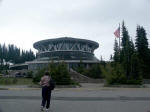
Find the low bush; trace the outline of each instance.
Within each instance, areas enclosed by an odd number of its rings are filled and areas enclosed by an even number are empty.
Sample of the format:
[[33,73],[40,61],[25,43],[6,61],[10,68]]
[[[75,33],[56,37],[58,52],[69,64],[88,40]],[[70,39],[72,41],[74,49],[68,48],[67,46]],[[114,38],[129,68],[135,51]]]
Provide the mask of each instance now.
[[77,67],[75,70],[81,74],[86,76],[89,77],[97,79],[98,78],[103,78],[102,72],[101,69],[100,64],[93,64],[95,65],[90,66],[92,67],[86,68],[82,66]]
[[88,76],[89,77],[97,79],[98,78],[102,78],[103,76],[102,75],[101,68],[99,64],[96,64],[92,66],[88,69],[85,69],[85,72],[82,74]]
[[57,85],[67,85],[72,84],[71,78],[68,71],[67,66],[64,62],[60,62],[62,63],[58,63],[57,65],[53,63],[50,63],[49,68],[50,73],[52,77],[55,81]]
[[67,66],[64,62],[55,64],[52,62],[51,62],[47,68],[44,68],[37,71],[37,74],[36,72],[34,79],[33,77],[33,82],[36,83],[36,84],[40,82],[42,76],[44,75],[45,71],[49,71],[53,79],[54,81],[55,79],[56,84],[59,85],[67,85],[74,84],[74,82],[72,81],[68,71]]
[[44,69],[39,69],[35,74],[33,78],[33,83],[38,84],[40,82],[41,78],[44,74],[46,70],[46,68],[42,68]]
[[33,78],[33,71],[28,71],[27,74],[26,78]]
[[108,66],[104,69],[103,67],[102,71],[105,75],[106,83],[109,85],[115,85],[124,84],[133,85],[131,84],[135,85],[139,85],[142,84],[142,78],[141,76],[135,77],[133,76],[135,75],[130,75],[133,77],[127,77],[124,72],[123,67],[119,64],[113,65],[113,67],[111,63],[110,65],[106,65]]

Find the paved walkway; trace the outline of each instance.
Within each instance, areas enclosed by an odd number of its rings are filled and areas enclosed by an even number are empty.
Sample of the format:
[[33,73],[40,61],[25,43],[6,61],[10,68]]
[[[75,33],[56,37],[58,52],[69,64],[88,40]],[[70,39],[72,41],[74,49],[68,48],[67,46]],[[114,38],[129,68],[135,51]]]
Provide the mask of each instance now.
[[[113,88],[103,87],[103,85],[97,84],[82,84],[82,88],[57,88],[52,92],[52,96],[51,109],[54,112],[149,112],[150,108],[150,88]],[[39,88],[32,89],[27,87],[28,86],[5,86],[5,87],[2,88],[9,88],[8,90],[0,90],[0,112],[40,112],[41,94],[41,89]],[[1,89],[2,87],[3,86],[0,86]]]

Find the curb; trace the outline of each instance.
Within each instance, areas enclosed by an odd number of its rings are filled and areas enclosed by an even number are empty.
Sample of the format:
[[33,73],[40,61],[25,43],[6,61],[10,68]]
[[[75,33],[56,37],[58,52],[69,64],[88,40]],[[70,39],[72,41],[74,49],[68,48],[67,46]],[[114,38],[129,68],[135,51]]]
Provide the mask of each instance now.
[[8,88],[8,90],[40,90],[40,88]]
[[8,90],[8,88],[0,88],[0,90]]
[[104,85],[104,87],[108,87],[117,88],[146,88],[146,86],[144,85]]
[[40,88],[0,88],[0,90],[40,90]]

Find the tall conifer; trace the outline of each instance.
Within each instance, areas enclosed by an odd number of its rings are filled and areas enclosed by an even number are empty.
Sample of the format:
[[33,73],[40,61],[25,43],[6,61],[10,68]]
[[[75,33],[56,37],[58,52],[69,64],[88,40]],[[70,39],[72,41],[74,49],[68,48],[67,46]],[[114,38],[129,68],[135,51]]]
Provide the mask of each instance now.
[[114,62],[119,62],[120,57],[119,52],[119,46],[117,41],[115,37],[114,50],[114,54],[113,58]]
[[138,56],[138,57],[140,61],[140,66],[142,74],[144,78],[150,78],[150,73],[149,69],[150,65],[150,55],[148,46],[148,42],[147,35],[145,29],[141,26],[137,26],[136,33],[136,41],[135,43]]

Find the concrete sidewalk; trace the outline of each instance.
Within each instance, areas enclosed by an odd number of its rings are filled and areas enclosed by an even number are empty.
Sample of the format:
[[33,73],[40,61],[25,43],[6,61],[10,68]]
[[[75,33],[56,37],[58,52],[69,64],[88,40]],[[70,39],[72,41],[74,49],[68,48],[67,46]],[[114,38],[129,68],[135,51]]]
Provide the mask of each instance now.
[[[105,87],[103,83],[81,83],[81,85],[80,83],[81,87],[77,86],[78,87],[70,86],[65,85],[67,86],[59,86],[55,88],[55,90],[68,89],[83,90],[96,90],[109,89],[107,90],[112,89],[123,89],[128,88],[134,89],[138,88],[137,89],[141,88],[141,89],[143,88],[148,89],[150,88],[150,84],[144,84],[144,85],[140,87],[141,86],[132,85],[134,86],[130,85],[124,85],[119,87],[115,86],[109,87]],[[39,86],[32,86],[32,87],[28,85],[0,85],[0,90],[39,90],[42,88]]]
[[0,85],[0,90],[39,90],[41,88],[34,87],[30,87],[27,85]]

